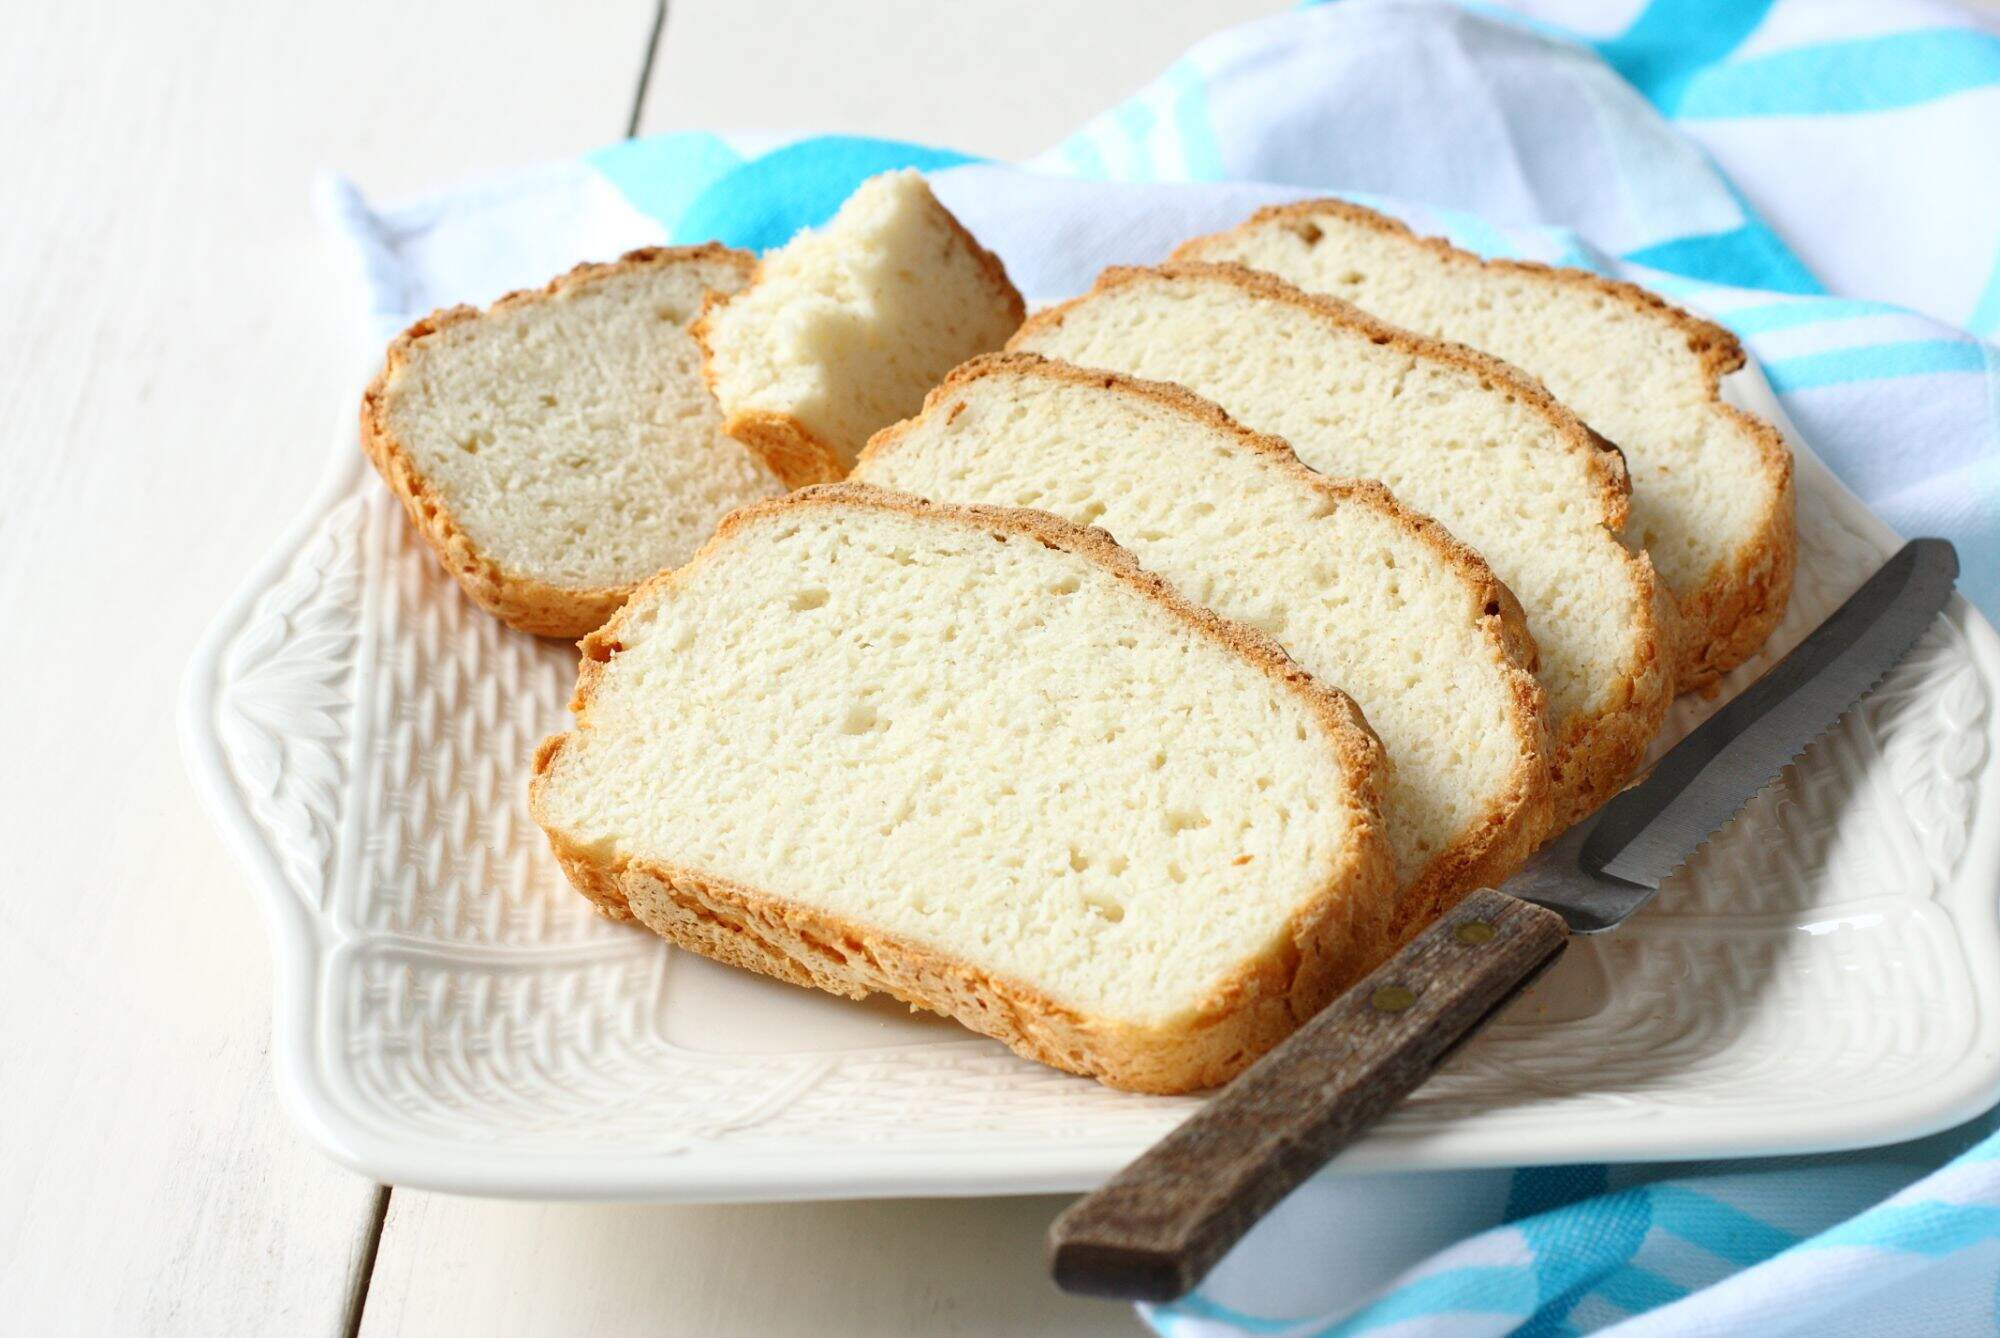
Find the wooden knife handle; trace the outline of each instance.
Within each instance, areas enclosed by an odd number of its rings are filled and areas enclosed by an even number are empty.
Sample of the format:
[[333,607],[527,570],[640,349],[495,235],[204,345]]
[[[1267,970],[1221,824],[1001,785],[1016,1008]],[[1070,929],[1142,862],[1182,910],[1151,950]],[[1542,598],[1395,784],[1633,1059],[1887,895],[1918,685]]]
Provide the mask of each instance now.
[[1270,1209],[1423,1082],[1452,1050],[1560,955],[1569,935],[1559,914],[1485,888],[1470,896],[1223,1089],[1207,1105],[1100,1188],[1058,1217],[1048,1234],[1051,1269],[1059,1287],[1080,1294],[1165,1302],[1183,1295]]

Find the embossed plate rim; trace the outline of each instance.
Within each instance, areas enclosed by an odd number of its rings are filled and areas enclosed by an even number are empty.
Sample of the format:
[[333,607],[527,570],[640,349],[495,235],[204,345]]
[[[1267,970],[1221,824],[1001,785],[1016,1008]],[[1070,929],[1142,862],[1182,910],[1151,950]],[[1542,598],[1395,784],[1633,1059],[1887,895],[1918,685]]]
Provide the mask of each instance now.
[[[217,725],[222,657],[235,636],[365,470],[350,423],[336,433],[332,463],[310,504],[239,589],[203,636],[183,678],[178,722],[191,779],[228,846],[250,874],[274,948],[274,1068],[282,1101],[303,1129],[336,1160],[380,1181],[441,1191],[507,1197],[652,1201],[744,1201],[877,1196],[1012,1194],[1077,1190],[1095,1185],[1152,1137],[1114,1130],[1061,1143],[984,1139],[949,1145],[744,1150],[714,1143],[661,1153],[607,1146],[603,1155],[467,1147],[395,1127],[349,1105],[325,1071],[339,1055],[337,1022],[325,1010],[328,962],[345,945],[328,942],[259,830],[233,774]],[[1600,1112],[1551,1144],[1547,1117],[1530,1106],[1455,1119],[1440,1127],[1383,1128],[1336,1163],[1346,1171],[1441,1169],[1583,1160],[1641,1161],[1834,1151],[1921,1136],[1978,1114],[2000,1095],[2000,915],[1979,913],[1970,887],[2000,888],[2000,814],[1977,814],[1957,877],[1931,902],[1946,913],[1964,956],[1977,1018],[1965,1054],[1945,1078],[1904,1093],[1774,1121],[1740,1109],[1705,1115],[1651,1105],[1642,1092],[1621,1113]],[[1853,496],[1802,441],[1754,365],[1731,380],[1734,397],[1777,424],[1794,450],[1802,494],[1807,483],[1885,555],[1896,544],[1894,533]],[[2000,681],[2000,635],[1960,596],[1948,610],[1989,690]],[[1983,777],[2000,772],[2000,718],[1989,718]]]

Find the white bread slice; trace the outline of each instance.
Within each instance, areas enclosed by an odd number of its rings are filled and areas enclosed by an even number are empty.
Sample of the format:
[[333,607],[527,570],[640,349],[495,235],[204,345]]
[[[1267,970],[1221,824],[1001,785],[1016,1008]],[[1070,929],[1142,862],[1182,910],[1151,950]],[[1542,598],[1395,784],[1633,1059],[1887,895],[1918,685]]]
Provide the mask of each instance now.
[[[1328,475],[1378,478],[1405,505],[1435,518],[1481,555],[1521,602],[1540,657],[1536,669],[1548,700],[1555,830],[1567,826],[1617,791],[1639,763],[1671,700],[1671,614],[1645,557],[1631,554],[1614,537],[1626,503],[1620,459],[1530,379],[1484,355],[1393,329],[1347,305],[1302,293],[1267,275],[1232,266],[1176,265],[1157,270],[1108,270],[1087,296],[1031,319],[1013,345],[1077,362],[1179,383],[1213,400],[1246,426],[1284,437],[1307,465]],[[1360,684],[1342,684],[1357,692],[1401,765],[1396,745]]]
[[1342,201],[1320,200],[1263,210],[1237,229],[1185,243],[1175,259],[1236,262],[1271,272],[1307,290],[1342,297],[1399,326],[1477,347],[1527,371],[1624,453],[1633,480],[1630,537],[1646,548],[1678,605],[1683,629],[1676,678],[1680,691],[1703,687],[1753,653],[1784,614],[1797,555],[1791,454],[1772,426],[1720,401],[1719,378],[1743,365],[1744,355],[1734,336],[1638,287],[1583,272],[1509,260],[1487,261],[1435,239],[1417,237],[1396,220]]
[[709,291],[733,291],[747,282],[755,262],[747,253],[711,246],[636,250],[613,264],[583,264],[540,290],[509,293],[483,312],[462,305],[426,316],[396,338],[361,407],[361,437],[367,453],[445,568],[475,601],[516,629],[572,639],[596,628],[644,579],[687,558],[728,510],[783,491],[776,477],[742,446],[721,433],[721,415],[701,378],[699,349],[688,330]]
[[997,349],[1022,321],[1024,305],[997,258],[983,248],[936,199],[919,173],[901,170],[864,181],[823,228],[805,231],[762,259],[754,283],[736,296],[716,300],[695,331],[706,351],[705,372],[726,415],[726,431],[753,448],[792,486],[841,478],[873,431],[918,411],[924,394],[954,365],[976,354]]
[[573,731],[547,740],[536,756],[530,806],[572,882],[614,917],[632,916],[679,945],[725,962],[852,998],[878,991],[948,1015],[1036,1060],[1139,1091],[1184,1091],[1225,1082],[1383,956],[1394,889],[1376,805],[1385,762],[1352,701],[1305,676],[1268,638],[1192,605],[1103,536],[1038,512],[943,506],[855,484],[836,484],[737,511],[687,566],[653,580],[584,645]]
[[981,358],[955,371],[928,399],[922,416],[877,434],[850,477],[941,501],[1032,506],[1105,529],[1145,567],[1218,614],[1266,630],[1315,678],[1352,694],[1384,745],[1393,768],[1382,811],[1400,882],[1398,931],[1418,929],[1472,889],[1505,879],[1544,836],[1550,815],[1546,738],[1530,643],[1513,599],[1482,561],[1433,522],[1402,509],[1378,483],[1331,480],[1306,468],[1280,439],[1253,434],[1186,390],[1016,353]]

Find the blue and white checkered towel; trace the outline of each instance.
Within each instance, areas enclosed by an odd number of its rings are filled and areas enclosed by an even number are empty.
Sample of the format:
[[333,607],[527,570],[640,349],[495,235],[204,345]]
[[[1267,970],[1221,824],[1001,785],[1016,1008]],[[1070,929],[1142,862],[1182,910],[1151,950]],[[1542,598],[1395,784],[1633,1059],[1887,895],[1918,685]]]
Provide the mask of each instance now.
[[[650,242],[718,239],[761,249],[827,217],[859,179],[893,166],[918,165],[1035,299],[1077,292],[1106,263],[1153,261],[1186,235],[1232,224],[1259,204],[1315,193],[1348,193],[1474,249],[1590,266],[1695,302],[1742,335],[1803,433],[1853,489],[1903,533],[1945,533],[1959,545],[1967,595],[2000,617],[2000,215],[2000,23],[1937,0],[1525,0],[1506,6],[1426,0],[1343,0],[1250,24],[1203,41],[1147,88],[1023,168],[980,163],[948,150],[840,137],[664,135],[391,210],[373,207],[343,182],[328,182],[322,204],[362,264],[374,337],[442,303],[485,300],[587,258]],[[1561,1168],[1384,1177],[1321,1177],[1286,1201],[1188,1301],[1144,1312],[1160,1331],[1182,1337],[1252,1334],[1984,1334],[2000,1329],[2000,1122],[1992,1117],[1900,1147],[1834,1156],[1700,1165]]]

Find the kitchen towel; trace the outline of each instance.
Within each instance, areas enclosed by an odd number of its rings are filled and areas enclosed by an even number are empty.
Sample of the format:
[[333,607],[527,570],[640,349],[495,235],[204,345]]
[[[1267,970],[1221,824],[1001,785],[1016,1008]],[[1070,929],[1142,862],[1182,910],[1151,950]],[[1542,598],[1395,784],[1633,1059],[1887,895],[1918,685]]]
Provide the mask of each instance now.
[[[373,341],[436,306],[491,297],[634,245],[711,239],[763,249],[830,215],[857,181],[888,167],[918,166],[1035,300],[1078,292],[1104,264],[1154,261],[1187,235],[1230,225],[1261,204],[1329,192],[1362,200],[1472,249],[1586,267],[1650,285],[1729,324],[1760,361],[1792,420],[1847,483],[1902,533],[1944,533],[1960,547],[1966,595],[2000,620],[2000,90],[2000,25],[1983,13],[1927,0],[1524,0],[1508,6],[1424,0],[1339,0],[1233,28],[1199,44],[1149,86],[1028,164],[1000,166],[947,149],[839,136],[684,133],[647,138],[396,207],[376,206],[339,178],[322,183],[321,208],[360,266]],[[1288,1200],[1186,1301],[1142,1311],[1166,1334],[1965,1334],[2000,1332],[2000,1129],[1991,1116],[1926,1140],[1844,1155],[1696,1165],[1584,1166],[1383,1177],[1321,1177]]]

